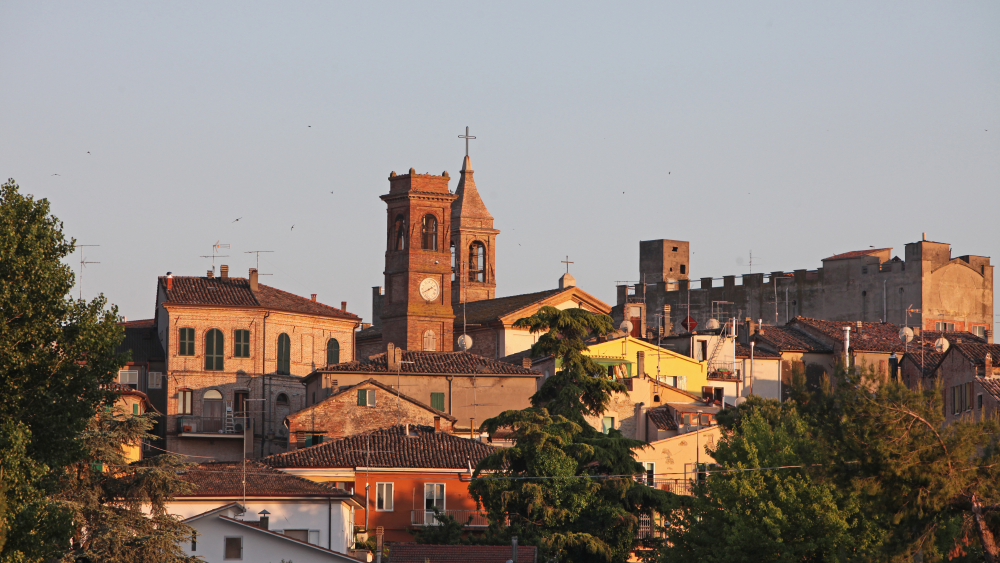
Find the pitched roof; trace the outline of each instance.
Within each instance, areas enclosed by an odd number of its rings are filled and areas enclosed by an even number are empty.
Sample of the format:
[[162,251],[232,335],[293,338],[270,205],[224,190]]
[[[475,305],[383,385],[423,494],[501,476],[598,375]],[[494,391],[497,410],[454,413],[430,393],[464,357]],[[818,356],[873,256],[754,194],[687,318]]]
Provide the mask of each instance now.
[[769,350],[765,347],[755,346],[752,351],[750,346],[739,343],[737,342],[735,356],[738,358],[750,358],[752,353],[754,358],[763,359],[779,359],[782,357],[780,353]]
[[[401,364],[399,373],[416,374],[454,374],[459,375],[492,374],[532,376],[538,377],[539,373],[523,367],[462,351],[454,352],[403,351],[402,362],[414,362]],[[360,361],[329,365],[317,371],[333,373],[343,372],[380,373],[395,373],[396,370],[389,370],[386,354],[382,353]]]
[[286,418],[296,418],[299,416],[311,416],[311,409],[317,405],[350,392],[364,385],[371,385],[379,388],[394,396],[398,395],[400,399],[405,400],[429,411],[445,419],[455,422],[457,418],[445,412],[438,410],[391,387],[383,384],[374,379],[368,379],[353,385],[341,387],[335,392],[329,396],[324,398],[316,404],[293,413],[289,414]]
[[857,322],[853,321],[830,321],[797,316],[791,322],[793,327],[797,324],[804,325],[812,328],[831,340],[843,344],[844,336],[843,327],[851,326],[850,341],[851,348],[858,351],[891,352],[906,352],[906,347],[899,337],[900,326],[888,323],[863,322],[860,333],[856,330]]
[[991,360],[994,366],[1000,364],[1000,344],[988,344],[980,340],[973,342],[966,342],[963,338],[963,342],[952,342],[950,346],[960,353],[976,366],[985,365],[985,357],[988,352],[991,356]]
[[[358,560],[343,554],[306,541],[300,540],[284,534],[280,534],[274,531],[262,528],[254,523],[240,520],[226,516],[220,514],[219,519],[238,525],[271,537],[280,542],[290,542],[312,550],[319,551],[325,555],[324,560],[342,561],[345,563],[356,563]],[[327,559],[328,557],[333,559]]]
[[435,431],[431,426],[409,426],[409,434],[405,426],[398,425],[368,433],[349,436],[319,445],[262,458],[260,461],[273,467],[313,467],[344,468],[367,467],[468,469],[469,463],[474,467],[484,458],[496,449],[492,446],[473,440]]
[[980,383],[982,386],[995,400],[1000,401],[1000,378],[992,377],[984,377],[976,376],[976,381]]
[[[547,298],[564,291],[568,291],[573,288],[553,289],[532,293],[468,302],[464,304],[465,322],[475,324],[482,324],[497,320],[505,316],[535,303],[539,303]],[[463,312],[463,303],[456,303],[453,308],[457,323],[461,324]]]
[[825,261],[847,259],[870,255],[885,251],[892,251],[891,247],[888,248],[872,249],[853,251],[834,255],[823,259]]
[[[267,465],[247,460],[246,465],[246,495],[256,497],[281,496],[315,496],[352,498],[351,493],[328,485],[315,482],[277,470]],[[177,498],[194,497],[240,497],[244,494],[243,482],[243,464],[239,462],[209,462],[190,467],[178,474],[179,478],[196,486],[189,494],[177,495]]]
[[755,340],[765,346],[781,352],[786,351],[827,352],[832,352],[832,348],[802,332],[788,326],[766,326],[760,328],[760,332],[754,336]]
[[125,329],[125,338],[116,348],[115,353],[131,351],[131,362],[144,363],[154,361],[163,361],[165,356],[156,331],[154,319],[141,320],[118,323]]
[[257,291],[251,290],[249,280],[245,278],[217,278],[176,276],[172,278],[172,289],[166,289],[166,277],[161,276],[158,282],[165,293],[165,304],[239,307],[272,309],[303,314],[360,321],[360,317],[348,312],[259,283]]
[[[392,563],[505,563],[513,558],[513,547],[509,545],[494,546],[484,545],[437,545],[406,543],[397,543],[392,545]],[[522,563],[533,563],[537,561],[537,548],[533,546],[526,546],[518,545],[517,550],[517,562]]]
[[678,426],[671,410],[667,408],[656,408],[647,411],[647,415],[650,421],[660,430],[678,430]]
[[[460,173],[461,177],[454,193],[458,196],[451,204],[451,215],[453,227],[492,228],[493,217],[489,213],[478,192],[474,179],[474,172],[471,168],[471,162],[468,154],[464,159],[462,169]],[[473,222],[468,221],[471,218]],[[465,223],[472,223],[471,225]]]

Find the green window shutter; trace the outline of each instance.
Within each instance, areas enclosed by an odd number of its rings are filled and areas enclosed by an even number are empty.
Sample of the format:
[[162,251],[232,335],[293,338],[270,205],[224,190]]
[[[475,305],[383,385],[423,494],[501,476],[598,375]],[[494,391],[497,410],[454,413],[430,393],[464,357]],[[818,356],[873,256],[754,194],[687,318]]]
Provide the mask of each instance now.
[[137,415],[140,414],[139,411],[139,405],[137,404],[133,404],[133,415]]
[[307,435],[305,439],[305,443],[304,445],[305,447],[309,447],[313,445],[313,435]]
[[431,407],[435,409],[440,411],[444,411],[444,393],[431,393]]
[[331,338],[328,342],[327,347],[327,365],[340,363],[339,355],[340,357],[340,349],[339,342],[335,339]]
[[367,406],[367,391],[363,389],[358,391],[358,403],[357,401],[358,406]]

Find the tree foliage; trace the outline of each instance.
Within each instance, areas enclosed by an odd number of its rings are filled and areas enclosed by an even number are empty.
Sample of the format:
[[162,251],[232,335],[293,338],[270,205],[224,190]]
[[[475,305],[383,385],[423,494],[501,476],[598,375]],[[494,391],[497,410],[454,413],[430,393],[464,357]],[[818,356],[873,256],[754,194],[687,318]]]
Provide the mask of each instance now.
[[546,380],[541,389],[532,397],[532,407],[518,411],[507,411],[483,422],[482,429],[492,434],[503,427],[513,432],[514,447],[499,449],[478,464],[469,491],[487,513],[490,523],[487,535],[494,543],[509,543],[511,536],[518,536],[521,545],[538,545],[545,554],[566,562],[624,562],[637,546],[638,515],[670,509],[677,504],[674,495],[640,484],[633,476],[643,474],[643,466],[635,461],[633,449],[644,446],[642,442],[625,438],[617,429],[603,435],[586,421],[586,416],[600,416],[611,402],[613,392],[625,391],[624,385],[605,378],[600,366],[587,357],[585,340],[592,335],[604,335],[612,329],[611,318],[577,309],[560,310],[545,306],[534,316],[516,321],[515,326],[529,328],[533,333],[544,332],[532,349],[533,356],[551,355],[560,360],[561,370]]

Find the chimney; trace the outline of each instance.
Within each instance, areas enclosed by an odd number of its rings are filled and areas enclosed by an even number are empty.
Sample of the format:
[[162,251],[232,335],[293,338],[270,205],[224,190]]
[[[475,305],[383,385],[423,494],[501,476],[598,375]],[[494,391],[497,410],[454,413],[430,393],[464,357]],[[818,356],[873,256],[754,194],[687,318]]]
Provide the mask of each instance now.
[[511,563],[518,563],[518,555],[517,551],[518,543],[518,539],[516,535],[511,537],[512,547],[512,554]]
[[208,269],[207,272],[206,277],[210,279],[214,278],[214,269]]
[[859,338],[861,338],[863,334],[863,322],[859,320],[857,321],[856,322],[856,329],[858,337]]
[[346,312],[347,308],[347,303],[346,301],[342,301],[341,304],[341,310],[342,310]]
[[387,345],[386,359],[387,357],[388,370],[395,371],[399,369],[399,363],[395,360],[397,359],[395,345],[390,341]]
[[317,294],[311,294],[311,301],[316,302],[317,300]]
[[269,512],[265,509],[258,513],[259,515],[259,520],[258,527],[264,530],[269,530]]
[[439,416],[435,416],[433,417],[434,421],[434,426],[435,432],[440,432],[441,430],[441,417]]
[[926,232],[923,232],[922,235],[922,240],[925,241],[927,240],[927,236]]
[[843,327],[844,337],[844,356],[845,368],[848,368],[850,365],[850,333],[852,327],[848,326]]
[[987,344],[991,344],[993,343],[992,338],[992,334],[990,330],[988,329],[987,328],[984,332],[984,339]]
[[744,326],[744,330],[739,339],[740,343],[744,345],[748,345],[751,338],[755,331],[756,325],[753,320],[749,317],[745,317]]
[[258,272],[256,268],[251,268],[249,271],[249,282],[251,291],[258,292]]
[[220,266],[220,278],[223,280],[228,280],[229,276],[229,266],[224,264]]
[[522,366],[526,369],[530,369],[532,366],[532,359],[529,357],[524,357],[522,360]]
[[173,284],[173,279],[172,272],[167,272],[166,279],[166,286],[167,290],[172,290]]
[[988,351],[985,356],[984,365],[984,377],[988,378],[993,376],[993,370],[991,354]]
[[645,375],[645,367],[644,363],[645,357],[645,351],[637,351],[637,376],[641,377],[641,376]]

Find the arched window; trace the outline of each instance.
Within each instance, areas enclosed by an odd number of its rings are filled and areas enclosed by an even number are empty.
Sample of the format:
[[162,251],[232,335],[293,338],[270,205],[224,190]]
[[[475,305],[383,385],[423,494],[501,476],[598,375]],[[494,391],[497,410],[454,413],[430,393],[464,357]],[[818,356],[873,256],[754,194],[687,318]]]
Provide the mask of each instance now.
[[393,246],[393,250],[405,250],[406,246],[407,232],[406,221],[403,215],[400,214],[395,217],[393,228],[393,235],[394,239]]
[[202,424],[203,428],[198,430],[202,432],[217,432],[223,428],[223,396],[218,390],[210,389],[203,394]]
[[290,348],[291,348],[289,336],[285,333],[281,333],[278,337],[277,344],[277,373],[286,375],[290,374]]
[[422,220],[422,248],[426,250],[432,250],[436,251],[438,248],[438,222],[435,216],[431,214],[426,214]]
[[327,347],[327,363],[328,365],[340,363],[340,346],[338,340],[332,338],[328,340]]
[[220,371],[224,370],[224,337],[222,331],[215,329],[210,329],[205,336],[205,370]]
[[450,245],[451,257],[451,281],[456,281],[458,268],[456,248],[455,243],[452,241]]
[[423,351],[437,351],[436,338],[436,333],[432,330],[426,330],[423,334]]
[[279,393],[276,398],[276,402],[277,406],[288,406],[289,402],[288,397],[285,393]]
[[475,241],[470,244],[469,251],[469,281],[478,282],[485,282],[485,246],[480,241]]

